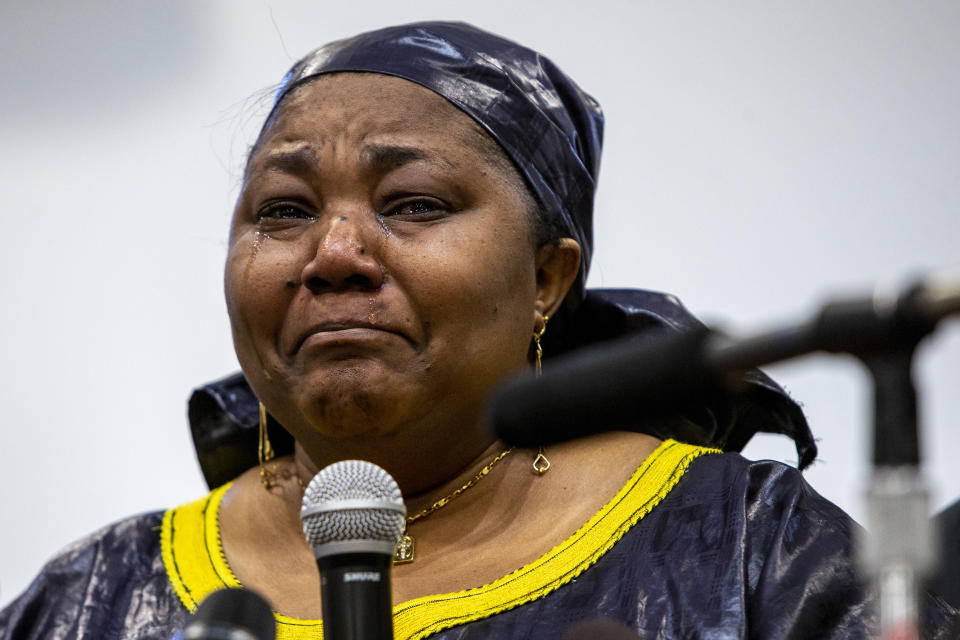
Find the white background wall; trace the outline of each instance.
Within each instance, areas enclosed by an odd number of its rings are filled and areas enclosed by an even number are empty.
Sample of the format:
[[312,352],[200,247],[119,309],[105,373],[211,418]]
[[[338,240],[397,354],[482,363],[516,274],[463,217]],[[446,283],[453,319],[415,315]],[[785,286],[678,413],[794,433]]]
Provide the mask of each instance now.
[[[927,1],[685,2],[613,1],[356,3],[227,0],[144,2],[6,0],[0,4],[0,287],[0,389],[2,394],[0,604],[16,596],[49,555],[71,540],[127,514],[176,505],[205,492],[189,439],[184,407],[191,387],[236,369],[221,290],[225,237],[243,154],[260,115],[255,96],[281,79],[292,60],[319,44],[375,27],[421,19],[463,19],[516,39],[547,54],[602,102],[608,118],[591,286],[635,286],[674,292],[704,318],[743,332],[812,312],[828,293],[864,291],[876,281],[896,282],[929,268],[960,263],[960,3]],[[821,461],[806,475],[818,490],[861,519],[869,413],[868,382],[854,362],[819,356],[770,370],[804,404],[821,446]],[[918,363],[928,469],[939,506],[960,497],[960,322],[952,321],[925,347]],[[793,460],[791,443],[771,436],[749,445],[748,456]]]

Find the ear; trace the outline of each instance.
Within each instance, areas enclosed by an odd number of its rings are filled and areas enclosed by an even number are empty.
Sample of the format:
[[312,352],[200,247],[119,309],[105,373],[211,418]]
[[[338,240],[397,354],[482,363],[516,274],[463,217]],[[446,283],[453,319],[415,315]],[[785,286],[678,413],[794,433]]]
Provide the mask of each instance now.
[[544,316],[551,316],[557,311],[578,274],[581,252],[579,244],[571,238],[562,238],[555,244],[548,244],[539,249],[536,256],[537,278],[537,290],[535,326],[541,326]]

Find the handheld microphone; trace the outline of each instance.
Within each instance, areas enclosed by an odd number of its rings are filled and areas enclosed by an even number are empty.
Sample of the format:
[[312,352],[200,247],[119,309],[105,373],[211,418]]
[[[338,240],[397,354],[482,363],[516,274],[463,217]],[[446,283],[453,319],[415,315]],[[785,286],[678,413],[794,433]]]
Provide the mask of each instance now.
[[393,630],[390,576],[395,545],[404,530],[406,510],[398,484],[385,470],[370,462],[348,459],[326,467],[313,478],[304,493],[301,514],[304,532],[313,549],[321,575],[321,593],[324,637],[330,640],[393,640]]
[[212,593],[202,602],[189,623],[177,637],[186,640],[275,640],[276,625],[271,608],[265,599],[254,592],[246,589],[227,588]]

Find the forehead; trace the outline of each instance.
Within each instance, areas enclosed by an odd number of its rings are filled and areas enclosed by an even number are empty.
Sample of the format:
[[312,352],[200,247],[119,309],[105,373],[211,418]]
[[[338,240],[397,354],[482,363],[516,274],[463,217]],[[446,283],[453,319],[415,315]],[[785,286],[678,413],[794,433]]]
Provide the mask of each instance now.
[[251,157],[272,146],[295,141],[305,141],[321,147],[327,143],[369,144],[399,142],[436,149],[447,154],[476,154],[489,163],[512,170],[512,165],[498,144],[471,118],[439,95],[415,83],[395,77],[369,73],[337,73],[319,76],[290,91],[275,110]]

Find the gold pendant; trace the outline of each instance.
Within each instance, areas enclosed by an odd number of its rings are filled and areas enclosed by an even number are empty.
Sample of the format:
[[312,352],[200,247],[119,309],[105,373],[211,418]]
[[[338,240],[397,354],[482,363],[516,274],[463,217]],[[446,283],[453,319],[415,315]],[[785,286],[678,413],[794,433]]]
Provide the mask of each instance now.
[[543,475],[550,469],[551,465],[549,461],[544,454],[542,446],[532,465],[535,472],[539,475]]
[[410,535],[405,533],[398,540],[394,550],[393,559],[393,564],[401,564],[413,562],[415,556],[414,545],[415,547],[414,539]]

